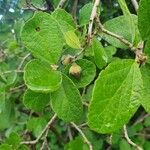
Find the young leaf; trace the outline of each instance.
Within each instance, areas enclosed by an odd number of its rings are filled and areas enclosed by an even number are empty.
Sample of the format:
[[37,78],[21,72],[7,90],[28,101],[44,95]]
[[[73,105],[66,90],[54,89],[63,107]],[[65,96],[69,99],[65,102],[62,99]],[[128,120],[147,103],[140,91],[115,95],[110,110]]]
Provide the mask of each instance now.
[[91,14],[93,6],[93,5],[91,2],[86,4],[80,9],[79,14],[79,24],[82,26],[88,24],[90,19]]
[[32,91],[28,89],[25,93],[24,96],[23,100],[24,104],[28,109],[32,109],[34,111],[42,111],[46,105],[47,105],[50,100],[50,95],[48,94],[39,93]]
[[60,52],[61,53],[64,41],[63,36],[57,21],[50,15],[46,13],[41,12],[37,12],[24,26],[22,32],[22,41],[29,51],[31,51],[34,56],[43,60],[47,61],[52,64],[58,63],[57,62],[60,56]]
[[141,71],[143,80],[143,86],[144,86],[142,94],[141,103],[146,111],[149,113],[150,113],[150,83],[149,85],[150,77],[150,65],[149,64],[145,64],[147,65],[141,67]]
[[102,69],[107,63],[108,61],[108,57],[105,51],[105,50],[101,44],[97,39],[94,39],[92,44],[92,48],[94,52],[94,59],[96,64],[98,68]]
[[70,74],[69,73],[69,69],[71,66],[72,65],[68,65],[65,69],[65,72],[67,75],[74,83],[78,88],[84,87],[91,83],[91,80],[92,82],[96,74],[96,68],[94,64],[93,62],[92,64],[92,62],[85,59],[80,59],[74,62],[81,67],[80,77],[78,78],[77,78],[74,76]]
[[71,48],[80,49],[81,47],[79,39],[76,34],[72,31],[69,31],[64,34],[64,39],[65,37],[66,42]]
[[149,37],[150,33],[150,25],[149,27],[150,23],[150,10],[149,12],[150,8],[150,1],[148,0],[141,0],[140,3],[138,13],[138,25],[141,36],[143,40],[145,40]]
[[95,131],[99,133],[111,133],[119,129],[125,124],[126,124],[136,111],[138,109],[139,105],[139,101],[141,97],[142,84],[142,79],[140,71],[139,66],[137,63],[132,60],[119,60],[111,63],[105,70],[101,72],[98,78],[95,83],[94,89],[93,90],[92,99],[89,107],[88,122],[90,128]]
[[79,120],[81,118],[83,110],[82,102],[80,94],[78,90],[71,80],[66,76],[64,75],[62,75],[62,82],[61,86],[57,91],[53,92],[50,95],[51,101],[51,106],[54,111],[58,116],[60,118],[63,120],[68,122],[75,121]]
[[34,59],[36,60],[31,60],[25,67],[24,79],[26,84],[28,88],[34,91],[41,92],[51,92],[57,90],[60,86],[62,80],[61,73],[59,71],[53,70],[52,69],[50,65],[48,63],[38,60]]
[[[106,29],[123,37],[129,41],[132,42],[132,34],[134,31],[129,30],[130,28],[130,23],[127,22],[125,16],[120,16],[115,18],[114,18],[106,22],[104,25]],[[123,44],[123,43],[116,39],[108,35],[104,34],[103,33],[103,38],[112,45],[118,48],[127,49],[128,47]],[[133,15],[132,16],[136,30],[136,34],[135,32],[136,36],[138,31],[136,27],[137,25],[137,16]]]

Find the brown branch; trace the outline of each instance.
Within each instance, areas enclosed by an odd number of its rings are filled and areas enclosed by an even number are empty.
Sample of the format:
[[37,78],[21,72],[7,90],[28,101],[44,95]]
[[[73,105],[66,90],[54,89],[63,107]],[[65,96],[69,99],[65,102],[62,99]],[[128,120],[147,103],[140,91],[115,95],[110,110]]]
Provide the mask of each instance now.
[[89,147],[89,150],[93,150],[93,147],[91,143],[87,138],[80,128],[75,124],[76,123],[71,122],[72,126],[80,133],[83,138],[85,142]]
[[129,144],[136,148],[138,150],[143,150],[143,148],[142,148],[138,145],[136,144],[129,138],[126,126],[125,124],[123,128],[124,128],[124,134],[125,138]]
[[54,121],[56,119],[57,115],[55,114],[50,120],[40,134],[37,138],[38,139],[36,139],[32,141],[25,141],[21,142],[21,144],[32,145],[37,144],[35,143],[39,143],[38,142],[42,137],[47,130],[49,130],[49,129],[51,125]]
[[97,14],[97,9],[100,3],[100,0],[95,0],[92,11],[90,18],[90,20],[88,30],[88,42],[89,44],[92,38],[92,32],[94,20],[96,18]]
[[98,31],[99,30],[104,33],[117,39],[122,43],[125,45],[133,51],[134,51],[134,52],[136,56],[136,61],[140,64],[146,63],[144,62],[147,60],[147,56],[145,56],[145,54],[143,52],[143,46],[142,48],[140,47],[133,47],[135,46],[123,37],[108,30],[104,28],[104,26],[102,25],[98,16],[96,16],[96,22],[98,27]]

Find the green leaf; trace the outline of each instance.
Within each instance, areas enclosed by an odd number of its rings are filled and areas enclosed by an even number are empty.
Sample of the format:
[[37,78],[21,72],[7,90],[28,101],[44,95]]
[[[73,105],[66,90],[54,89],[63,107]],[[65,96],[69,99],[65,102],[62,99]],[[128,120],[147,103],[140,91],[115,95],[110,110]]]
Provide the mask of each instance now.
[[13,149],[16,149],[20,146],[21,138],[17,133],[13,132],[12,132],[6,140],[6,143],[12,146]]
[[79,92],[75,85],[73,83],[67,76],[63,75],[61,87],[56,91],[50,94],[51,101],[51,106],[53,110],[58,116],[60,118],[63,120],[68,122],[73,121],[77,121],[81,118],[83,110],[81,109],[83,109],[81,97]]
[[143,40],[145,40],[149,37],[150,33],[150,25],[149,27],[150,23],[150,16],[149,18],[150,14],[150,10],[149,12],[150,8],[150,1],[148,0],[141,0],[140,3],[138,13],[138,25],[141,36]]
[[132,35],[132,43],[134,41],[135,35],[135,25],[133,19],[133,18],[128,8],[125,0],[118,0],[119,3],[125,17],[126,22],[129,24],[129,28],[128,31],[129,29],[131,34],[132,32],[131,37]]
[[31,118],[27,123],[27,129],[30,131],[32,131],[35,137],[38,137],[44,128],[46,126],[47,122],[44,118],[45,117],[40,117],[38,118]]
[[94,52],[94,59],[96,64],[98,68],[102,69],[107,63],[108,61],[108,57],[105,51],[105,50],[100,42],[96,39],[94,39],[92,44],[92,48]]
[[4,144],[0,145],[0,150],[12,150],[11,146],[7,144]]
[[89,150],[88,146],[86,145],[88,144],[85,144],[82,138],[82,137],[79,136],[77,137],[73,140],[70,141],[70,142],[66,144],[64,150],[77,150],[77,146],[78,146],[78,150]]
[[86,4],[80,9],[79,14],[79,24],[82,26],[88,24],[90,19],[91,14],[93,6],[93,5],[91,2]]
[[95,131],[99,133],[111,133],[119,129],[125,124],[126,124],[136,111],[138,109],[139,105],[139,101],[141,97],[142,85],[142,79],[140,71],[139,66],[137,63],[132,60],[119,60],[111,63],[108,66],[105,70],[101,72],[98,78],[95,83],[95,85],[93,91],[92,99],[89,107],[88,122],[90,128]]
[[67,22],[70,26],[75,27],[76,27],[76,24],[75,24],[73,19],[72,16],[63,9],[56,9],[52,14],[52,16],[56,19],[60,21],[64,21]]
[[47,105],[50,100],[50,95],[48,94],[39,93],[32,91],[28,89],[25,93],[24,96],[24,101],[23,101],[25,106],[29,109],[32,109],[34,111],[42,111],[46,105]]
[[30,89],[34,91],[41,92],[51,92],[57,90],[60,86],[62,80],[61,73],[58,71],[52,70],[51,66],[48,64],[39,60],[31,60],[30,63],[29,61],[25,67],[25,71],[24,76],[25,83],[28,87]]
[[41,12],[37,12],[24,26],[22,32],[22,41],[29,51],[31,51],[34,56],[43,60],[47,61],[52,64],[58,63],[57,62],[60,56],[64,42],[63,35],[61,31],[60,32],[60,27],[57,21],[50,15],[46,13]]
[[74,62],[81,67],[81,71],[79,79],[74,76],[70,74],[69,75],[69,70],[71,66],[72,65],[68,65],[65,69],[65,72],[67,75],[74,83],[78,88],[81,88],[86,86],[92,82],[96,74],[96,68],[94,64],[93,62],[92,64],[92,62],[85,59],[80,59]]
[[120,143],[119,144],[120,149],[118,150],[131,150],[131,148],[127,141],[123,139],[122,139]]
[[64,34],[64,39],[65,37],[66,42],[71,48],[80,49],[81,47],[79,39],[76,34],[72,31],[69,31]]
[[149,64],[145,64],[147,65],[141,67],[141,71],[143,80],[143,86],[144,86],[142,94],[141,103],[146,111],[149,113],[150,113],[150,83],[149,85],[150,77],[150,65]]
[[[115,18],[114,18],[106,22],[105,23],[104,25],[106,29],[114,33],[123,37],[132,43],[133,43],[132,40],[132,35],[134,31],[129,30],[130,28],[130,23],[126,22],[126,17],[124,16],[120,16]],[[109,43],[113,46],[117,47],[118,48],[127,49],[128,47],[126,46],[121,42],[117,39],[111,36],[104,34],[103,35],[102,39],[103,38]],[[132,16],[135,26],[136,30],[136,34],[135,32],[136,36],[138,32],[136,27],[137,25],[137,16],[133,15]]]

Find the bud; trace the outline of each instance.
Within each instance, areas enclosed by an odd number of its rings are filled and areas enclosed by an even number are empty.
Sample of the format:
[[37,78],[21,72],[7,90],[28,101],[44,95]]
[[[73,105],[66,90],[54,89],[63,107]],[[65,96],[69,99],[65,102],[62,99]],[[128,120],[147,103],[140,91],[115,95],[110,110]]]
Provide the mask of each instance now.
[[62,58],[62,64],[66,66],[67,65],[71,63],[73,61],[74,57],[68,54],[69,55],[64,55]]
[[78,80],[80,78],[81,72],[82,70],[80,66],[75,63],[73,63],[69,70],[69,74],[70,74],[77,78]]

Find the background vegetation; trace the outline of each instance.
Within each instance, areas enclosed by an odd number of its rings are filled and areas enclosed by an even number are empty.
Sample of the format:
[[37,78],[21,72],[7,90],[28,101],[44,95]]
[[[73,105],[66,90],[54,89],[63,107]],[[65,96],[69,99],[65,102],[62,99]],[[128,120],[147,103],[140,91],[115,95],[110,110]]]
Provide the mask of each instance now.
[[[44,128],[49,120],[54,114],[49,105],[46,105],[44,110],[34,111],[26,107],[23,102],[23,95],[27,87],[24,83],[23,76],[23,69],[26,63],[33,57],[22,43],[20,36],[21,29],[25,22],[32,16],[35,11],[39,11],[41,10],[50,13],[55,10],[60,0],[34,0],[30,1],[18,0],[0,0],[0,145],[1,143],[0,150],[10,150],[43,149],[59,150],[63,149],[70,150],[89,150],[88,146],[82,136],[74,126],[59,119],[56,119],[47,133],[47,136],[40,139],[37,144],[25,144],[19,145],[21,141],[33,140],[37,138]],[[83,91],[84,107],[84,114],[81,120],[77,123],[92,145],[94,150],[114,149],[115,150],[130,150],[135,148],[125,139],[125,131],[122,129],[112,134],[99,134],[89,129],[86,124],[82,124],[86,119],[87,106],[91,97],[91,92],[93,87],[93,83],[85,88],[80,89],[81,94]],[[141,146],[145,150],[150,150],[150,117],[141,106],[127,125],[128,135],[133,142]],[[103,23],[115,17],[122,15],[121,8],[116,0],[101,0],[101,20]],[[79,10],[86,4],[93,1],[87,0],[68,0],[63,7],[67,12],[71,13],[74,19],[79,23]],[[124,50],[117,48],[112,56],[115,58],[134,58],[134,53],[129,50]],[[131,13],[136,14],[136,12],[130,0],[126,0],[127,4]],[[91,55],[88,50],[85,57],[92,61]],[[103,46],[109,43],[102,40]],[[98,75],[99,69],[98,68],[97,73]]]

